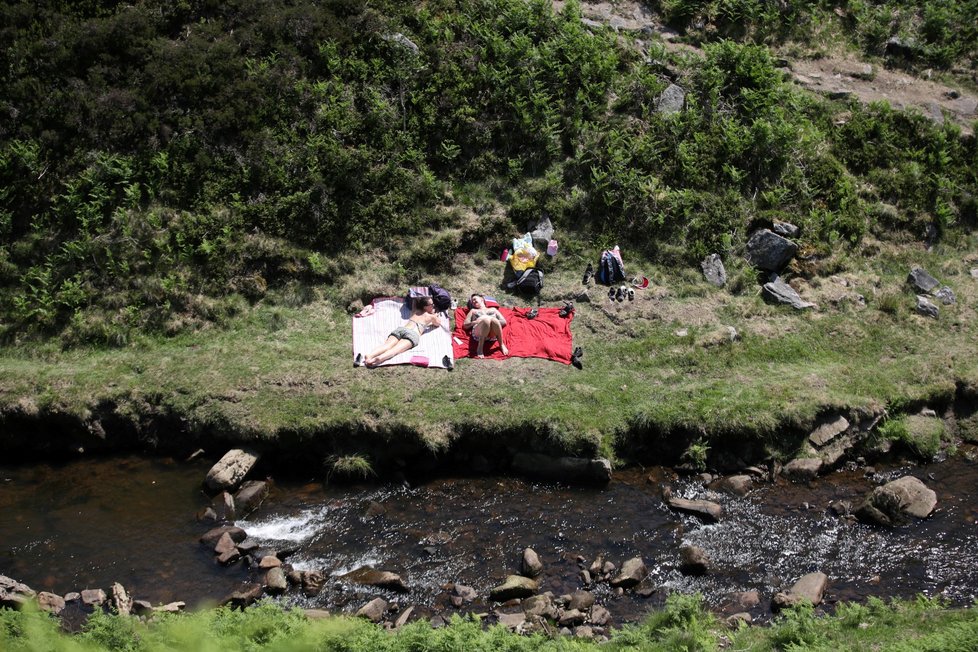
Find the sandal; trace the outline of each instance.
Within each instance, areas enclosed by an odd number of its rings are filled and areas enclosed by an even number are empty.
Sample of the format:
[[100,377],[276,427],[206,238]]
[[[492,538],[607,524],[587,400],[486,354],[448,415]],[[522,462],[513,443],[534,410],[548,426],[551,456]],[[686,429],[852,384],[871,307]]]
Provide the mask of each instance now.
[[560,317],[566,318],[574,312],[574,306],[573,302],[565,302],[564,306],[558,313]]

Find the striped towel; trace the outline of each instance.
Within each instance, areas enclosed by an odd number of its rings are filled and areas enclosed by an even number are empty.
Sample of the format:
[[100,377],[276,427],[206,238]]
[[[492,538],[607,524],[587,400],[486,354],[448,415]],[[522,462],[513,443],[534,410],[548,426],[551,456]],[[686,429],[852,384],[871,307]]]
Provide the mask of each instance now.
[[[411,314],[410,308],[406,306],[403,298],[377,298],[372,302],[373,312],[367,316],[357,316],[352,319],[353,359],[359,352],[365,356],[382,344],[393,330],[406,322]],[[412,364],[412,358],[421,363],[425,357],[429,368],[446,368],[446,360],[453,364],[454,360],[449,321],[447,315],[440,315],[444,328],[429,329],[422,335],[419,345],[387,361],[380,366],[404,364]]]

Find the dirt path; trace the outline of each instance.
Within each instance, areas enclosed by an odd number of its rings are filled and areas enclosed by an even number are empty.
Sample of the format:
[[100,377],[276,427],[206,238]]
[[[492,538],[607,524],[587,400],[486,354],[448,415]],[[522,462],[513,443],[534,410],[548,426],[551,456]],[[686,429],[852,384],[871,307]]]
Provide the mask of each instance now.
[[[795,83],[809,90],[834,98],[854,97],[864,103],[887,101],[896,109],[914,109],[937,122],[950,121],[960,126],[964,134],[972,134],[978,117],[978,96],[971,92],[942,83],[883,68],[849,56],[831,56],[812,60],[790,60],[788,67]],[[660,23],[657,15],[641,3],[633,0],[622,0],[611,2],[582,2],[582,11],[585,21],[610,25],[617,30],[643,33],[660,37],[664,40],[668,49],[696,49],[676,42],[677,34]],[[565,2],[561,0],[554,0],[554,7],[561,11]]]

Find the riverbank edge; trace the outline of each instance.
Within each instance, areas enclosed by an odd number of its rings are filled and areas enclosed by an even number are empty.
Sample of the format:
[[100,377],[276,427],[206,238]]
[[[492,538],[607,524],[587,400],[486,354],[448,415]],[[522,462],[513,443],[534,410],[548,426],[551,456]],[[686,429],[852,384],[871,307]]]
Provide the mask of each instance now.
[[845,450],[825,465],[826,471],[855,456],[872,453],[880,442],[876,427],[886,419],[929,410],[945,424],[944,446],[964,438],[973,440],[978,413],[978,383],[956,379],[953,392],[905,402],[889,409],[880,404],[851,406],[819,405],[808,414],[759,415],[757,428],[737,423],[723,429],[667,425],[633,418],[628,428],[599,436],[555,434],[546,423],[529,422],[505,429],[487,428],[475,420],[454,427],[437,441],[428,434],[403,425],[384,428],[363,421],[307,430],[242,431],[227,423],[196,421],[169,406],[149,402],[143,397],[126,405],[104,399],[80,412],[51,408],[25,410],[22,404],[0,406],[0,444],[9,463],[67,460],[90,454],[141,453],[185,458],[202,452],[216,459],[228,448],[246,447],[259,453],[270,472],[280,475],[317,473],[332,476],[338,460],[360,459],[356,469],[379,478],[437,472],[527,474],[517,458],[529,455],[539,458],[608,458],[614,467],[651,464],[728,472],[766,463],[786,463],[797,458],[817,456],[809,441],[814,429],[827,420],[841,417],[852,424]]

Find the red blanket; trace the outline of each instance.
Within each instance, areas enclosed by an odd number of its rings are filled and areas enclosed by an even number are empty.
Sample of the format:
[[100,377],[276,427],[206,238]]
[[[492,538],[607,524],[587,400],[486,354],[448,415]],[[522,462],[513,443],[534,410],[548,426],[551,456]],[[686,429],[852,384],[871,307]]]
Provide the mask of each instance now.
[[[538,316],[533,319],[526,318],[530,308],[498,308],[508,323],[503,330],[504,340],[509,350],[509,356],[503,356],[498,342],[486,342],[483,352],[486,358],[501,359],[508,357],[538,357],[570,364],[572,352],[572,337],[570,326],[574,313],[566,317],[559,317],[560,308],[538,308]],[[452,344],[455,359],[467,357],[476,357],[477,344],[462,327],[469,309],[464,307],[456,309]]]

